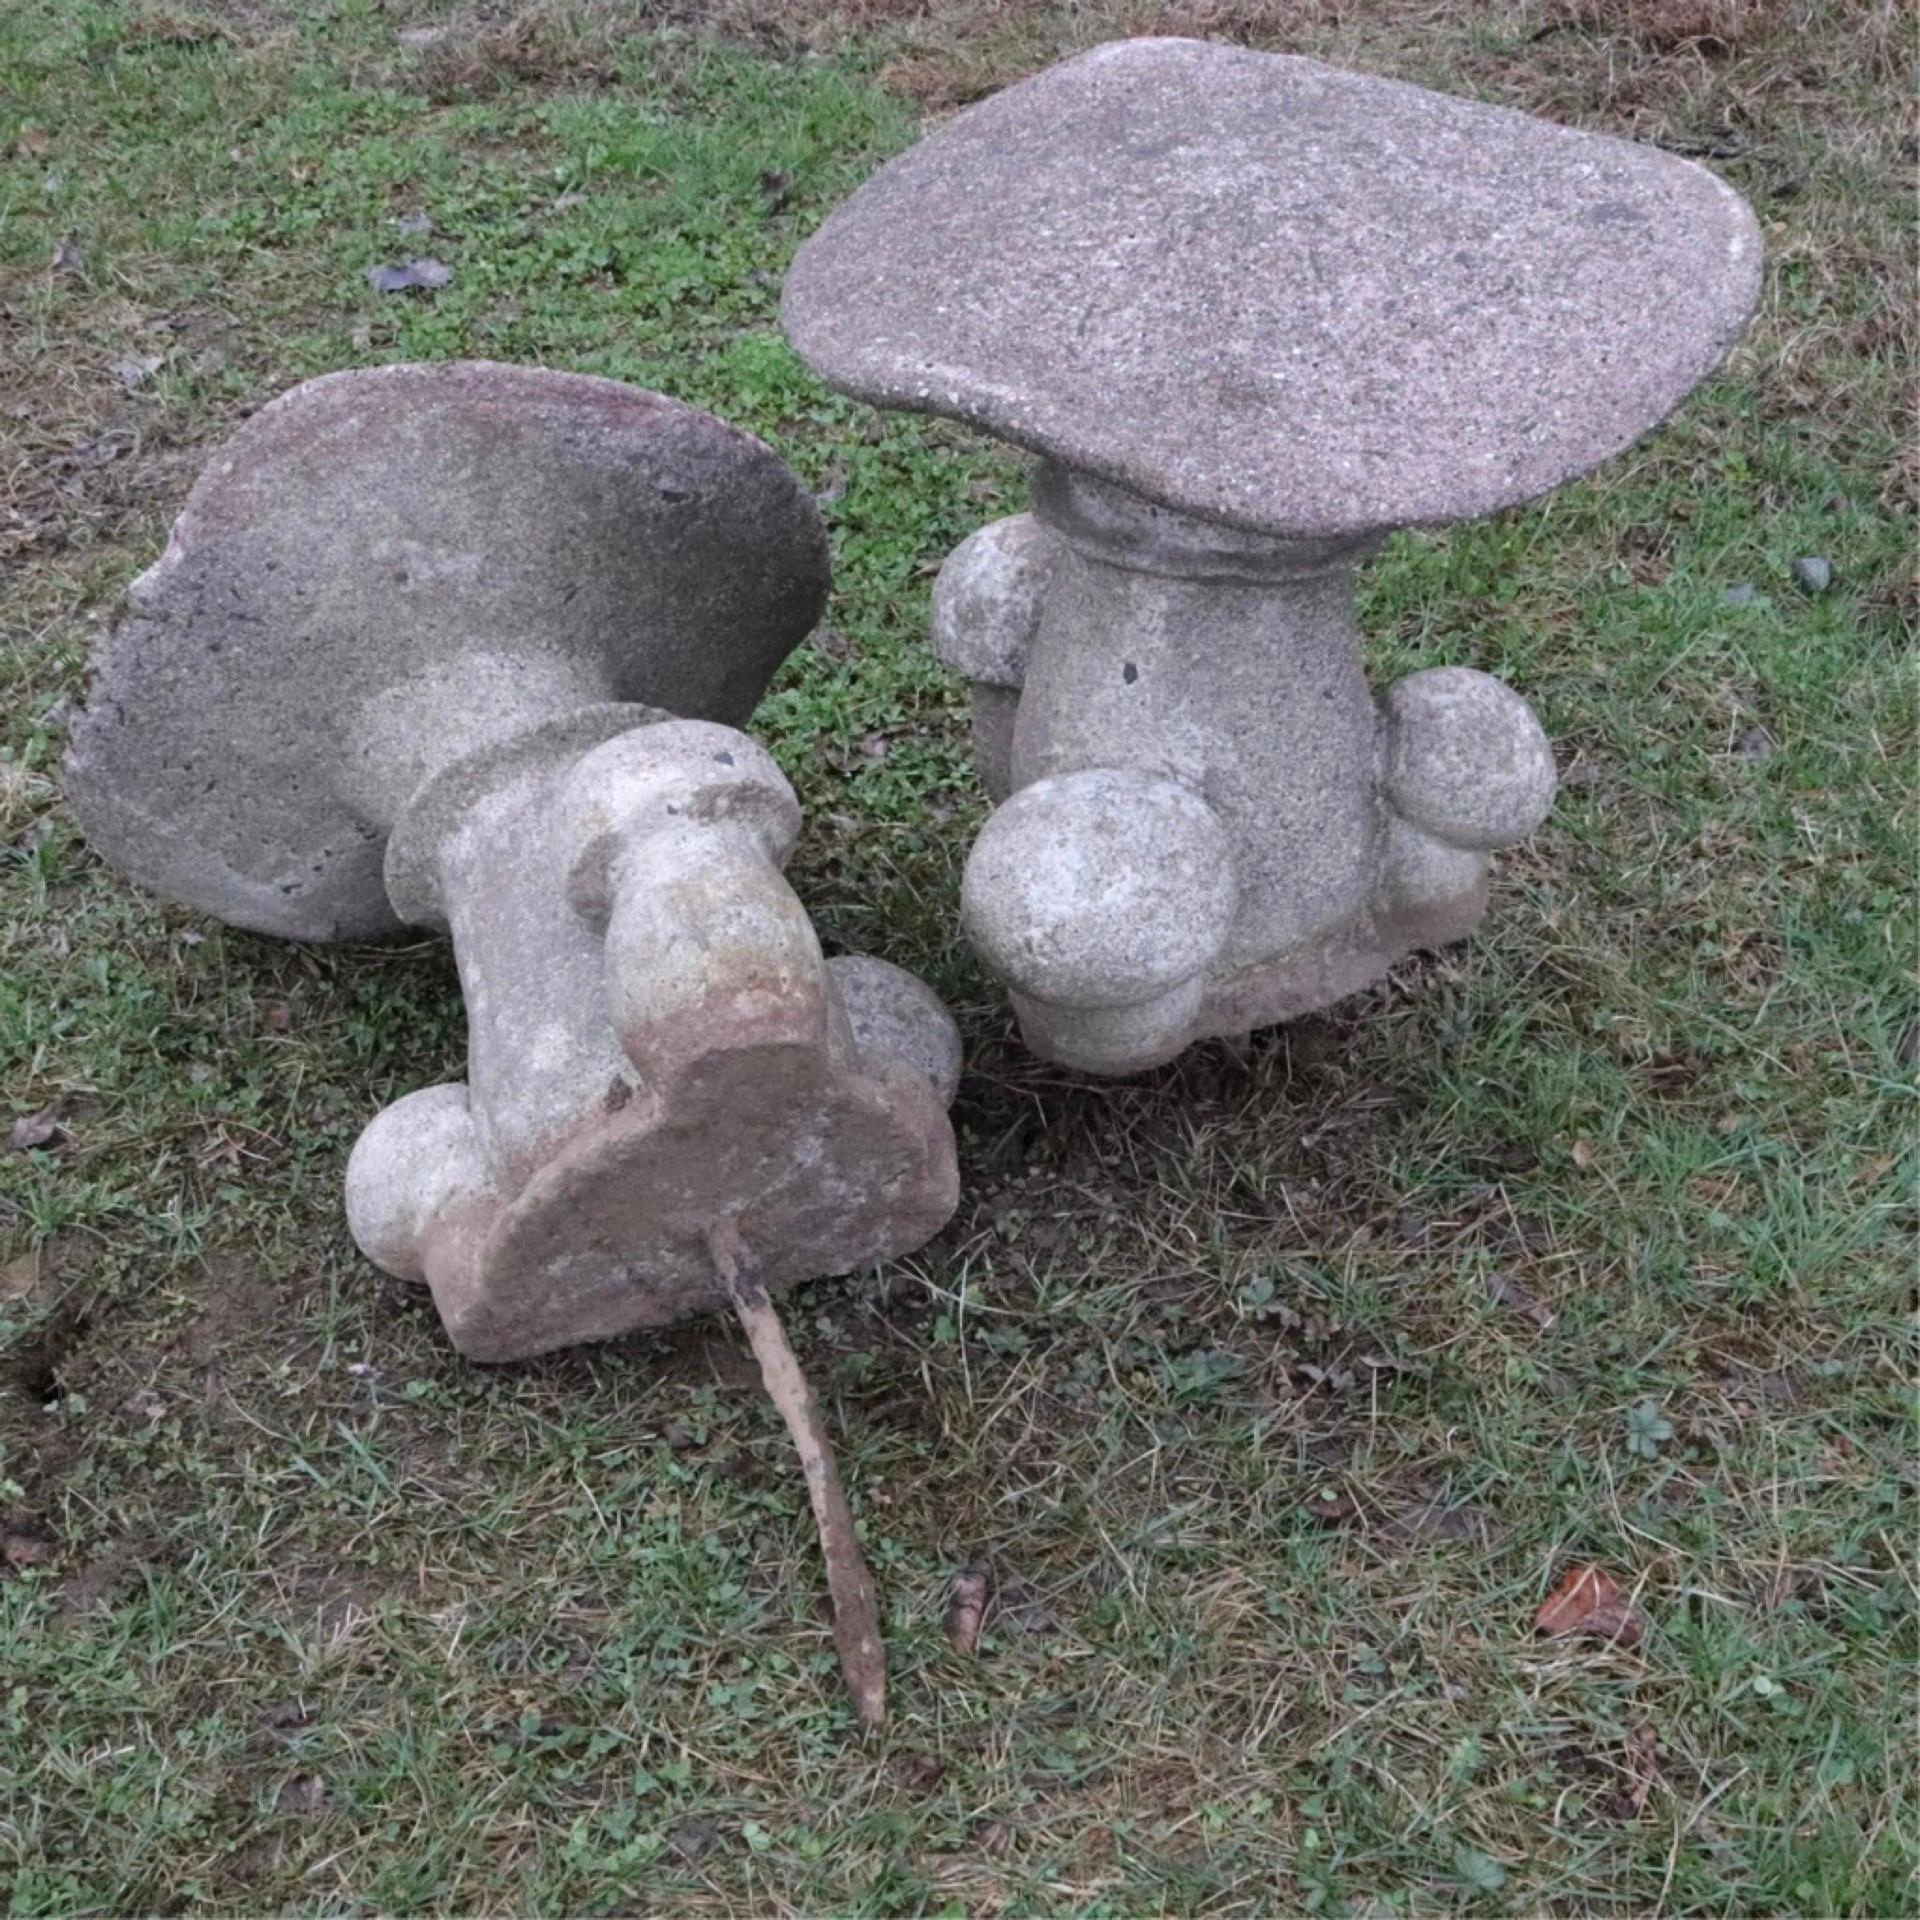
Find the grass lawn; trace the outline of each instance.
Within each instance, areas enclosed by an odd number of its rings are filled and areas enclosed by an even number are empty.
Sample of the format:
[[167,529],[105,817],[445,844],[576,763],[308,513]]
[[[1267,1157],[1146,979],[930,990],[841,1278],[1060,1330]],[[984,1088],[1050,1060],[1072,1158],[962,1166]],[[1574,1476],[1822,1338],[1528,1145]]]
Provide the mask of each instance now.
[[[1910,647],[1911,22],[1891,0],[1224,0],[1218,5],[726,1],[452,14],[430,0],[236,0],[229,6],[9,0],[0,30],[0,1150],[0,1340],[0,1882],[16,1915],[198,1911],[1064,1915],[1493,1912],[1903,1914],[1915,1910],[1913,1437],[1914,705]],[[1463,661],[1506,675],[1535,701],[1560,751],[1565,791],[1476,937],[1317,1019],[1123,1083],[1087,1083],[1028,1058],[955,930],[958,869],[981,813],[957,686],[923,644],[929,579],[960,537],[1022,501],[1019,463],[951,427],[870,413],[819,388],[778,337],[777,285],[797,241],[921,123],[1068,48],[1159,25],[1318,54],[1701,155],[1753,199],[1770,248],[1764,312],[1730,368],[1646,445],[1529,511],[1388,547],[1365,591],[1376,675]],[[917,1259],[793,1295],[788,1323],[830,1407],[890,1621],[895,1723],[863,1742],[836,1677],[804,1494],[738,1334],[720,1323],[488,1371],[456,1358],[424,1298],[357,1259],[339,1213],[345,1154],[376,1107],[462,1069],[461,1007],[443,946],[306,950],[234,933],[141,897],[91,856],[57,800],[60,730],[93,643],[219,437],[285,385],[333,368],[458,354],[534,362],[656,386],[763,434],[820,493],[836,544],[836,599],[757,718],[809,809],[795,876],[831,947],[875,950],[930,977],[966,1027],[960,1214]],[[1647,1618],[1633,1647],[1536,1637],[1535,1610],[1580,1565],[1606,1569]],[[941,1630],[950,1579],[975,1562],[994,1592],[978,1652],[956,1655]],[[454,270],[438,294],[375,295],[365,269],[425,252]],[[1826,593],[1792,584],[1797,556],[1831,562]]]

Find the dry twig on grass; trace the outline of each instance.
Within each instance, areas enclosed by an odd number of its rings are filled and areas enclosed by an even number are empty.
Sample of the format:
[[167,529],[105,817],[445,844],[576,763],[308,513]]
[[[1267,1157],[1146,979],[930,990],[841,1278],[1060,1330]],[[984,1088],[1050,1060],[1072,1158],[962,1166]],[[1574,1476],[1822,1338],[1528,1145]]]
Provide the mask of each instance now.
[[838,1657],[860,1721],[869,1727],[882,1724],[886,1716],[885,1656],[874,1591],[818,1404],[792,1350],[765,1289],[745,1267],[745,1249],[735,1224],[729,1219],[708,1230],[708,1247],[754,1352],[767,1393],[782,1416],[802,1463],[826,1566]]

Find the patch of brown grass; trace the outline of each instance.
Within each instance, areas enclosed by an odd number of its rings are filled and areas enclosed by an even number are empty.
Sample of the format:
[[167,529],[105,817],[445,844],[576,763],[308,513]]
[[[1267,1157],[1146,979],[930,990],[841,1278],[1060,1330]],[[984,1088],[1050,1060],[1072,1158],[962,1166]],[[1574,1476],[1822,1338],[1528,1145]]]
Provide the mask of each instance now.
[[[610,13],[533,6],[498,24],[481,22],[452,26],[420,49],[413,82],[438,105],[487,97],[507,89],[567,83],[605,84],[612,78],[611,55],[624,35]],[[629,31],[643,30],[636,21]]]
[[118,46],[124,52],[165,47],[193,47],[231,41],[234,35],[230,25],[207,13],[167,7],[155,7],[135,14]]
[[1711,57],[1731,57],[1744,47],[1778,29],[1781,16],[1788,10],[1775,0],[1573,0],[1560,19],[1542,29],[1543,36],[1563,24],[1599,34],[1621,36],[1655,55],[1695,49]]

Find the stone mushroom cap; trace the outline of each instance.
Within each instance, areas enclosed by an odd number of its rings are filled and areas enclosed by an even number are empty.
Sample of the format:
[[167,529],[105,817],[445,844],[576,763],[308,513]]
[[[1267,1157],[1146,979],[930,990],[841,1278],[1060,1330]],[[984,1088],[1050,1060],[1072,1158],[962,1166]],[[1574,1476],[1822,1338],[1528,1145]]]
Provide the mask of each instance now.
[[986,99],[880,170],[801,249],[786,285],[781,319],[798,353],[830,384],[874,404],[948,415],[1199,519],[1276,535],[1317,538],[1475,517],[1532,498],[1600,463],[1658,423],[1729,352],[1757,301],[1762,243],[1747,204],[1708,170],[1660,151],[1308,60],[1179,38],[1112,42]]
[[[293,939],[350,938],[394,929],[381,861],[390,820],[363,802],[364,755],[425,767],[448,745],[454,709],[509,733],[538,686],[565,703],[628,702],[737,723],[818,616],[829,580],[825,536],[812,498],[766,444],[695,407],[608,379],[483,361],[355,369],[303,382],[256,413],[219,449],[191,490],[161,558],[129,588],[126,615],[97,651],[88,703],[74,723],[66,767],[66,794],[95,848],[140,885],[244,927]],[[417,722],[442,697],[449,725]]]

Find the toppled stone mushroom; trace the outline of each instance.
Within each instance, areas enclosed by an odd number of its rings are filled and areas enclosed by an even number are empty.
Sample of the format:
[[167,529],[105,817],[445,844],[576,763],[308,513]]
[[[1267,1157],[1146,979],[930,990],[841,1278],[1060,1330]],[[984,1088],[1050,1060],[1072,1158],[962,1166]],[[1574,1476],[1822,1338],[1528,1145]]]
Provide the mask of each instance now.
[[877,1617],[823,1432],[774,1316],[767,1290],[911,1251],[946,1223],[958,1193],[948,1106],[959,1071],[958,1032],[935,996],[914,978],[871,958],[828,958],[780,869],[801,825],[796,795],[764,750],[734,727],[820,612],[828,573],[815,507],[767,447],[692,408],[608,381],[474,363],[334,375],[292,391],[248,423],[196,484],[163,558],[134,587],[129,615],[104,645],[67,762],[67,793],[97,849],[139,882],[240,925],[297,938],[346,938],[413,924],[451,932],[470,1026],[467,1080],[406,1095],[364,1130],[346,1173],[348,1223],[369,1259],[428,1287],[457,1348],[494,1362],[733,1307],[807,1463],[860,1715],[884,1711]]
[[935,648],[974,684],[976,748],[995,812],[972,853],[962,895],[969,936],[1011,987],[1027,1039],[1042,1054],[1093,1071],[1128,1072],[1169,1060],[1193,1039],[1296,1016],[1362,987],[1410,949],[1461,938],[1484,912],[1488,852],[1531,833],[1551,803],[1555,772],[1545,737],[1520,698],[1464,666],[1414,674],[1376,704],[1362,675],[1351,575],[1389,529],[1472,518],[1532,498],[1606,459],[1662,420],[1732,347],[1758,295],[1760,240],[1746,204],[1708,171],[1668,154],[1309,61],[1190,41],[1138,39],[1101,47],[969,109],[874,175],[800,250],[784,293],[782,322],[800,355],[831,384],[868,402],[958,417],[1039,454],[1032,512],[981,530],[951,556],[934,590]]
[[605,706],[534,729],[445,770],[423,787],[394,827],[387,860],[394,905],[410,923],[450,928],[470,1022],[467,1081],[411,1093],[376,1117],[356,1145],[347,1173],[347,1215],[357,1243],[380,1267],[428,1285],[456,1346],[476,1360],[506,1360],[729,1307],[709,1236],[723,1222],[761,1286],[776,1287],[911,1251],[946,1223],[958,1194],[947,1108],[958,1074],[958,1036],[940,1002],[914,978],[869,957],[823,958],[809,918],[779,871],[801,823],[793,791],[763,749],[730,727]]
[[428,772],[545,719],[611,700],[739,724],[819,614],[829,567],[818,511],[769,448],[692,407],[606,379],[473,362],[360,369],[304,382],[253,415],[218,452],[191,491],[160,559],[129,588],[126,618],[98,656],[87,707],[74,724],[64,787],[96,850],[151,890],[253,931],[300,939],[350,939],[398,929],[381,874],[387,828]]

